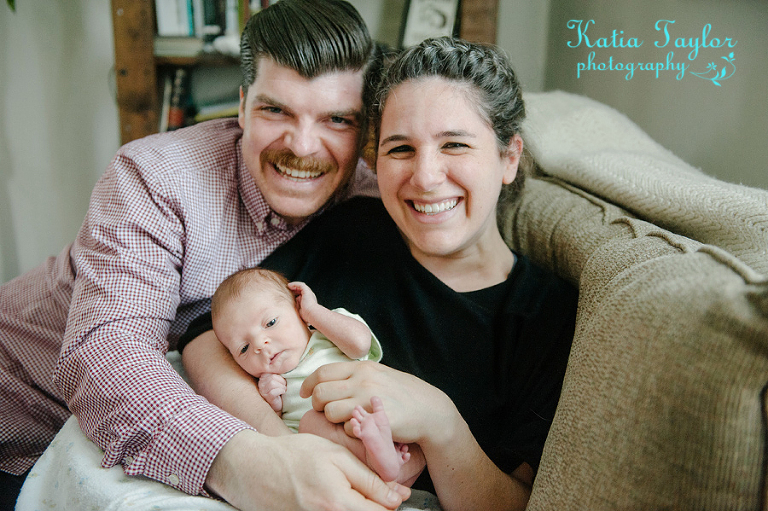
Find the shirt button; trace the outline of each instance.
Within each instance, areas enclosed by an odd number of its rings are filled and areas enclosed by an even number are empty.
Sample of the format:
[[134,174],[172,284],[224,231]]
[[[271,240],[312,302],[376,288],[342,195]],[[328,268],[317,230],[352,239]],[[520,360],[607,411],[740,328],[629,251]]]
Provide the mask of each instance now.
[[264,222],[259,221],[259,222],[256,223],[256,228],[259,233],[260,233],[264,230],[265,226]]
[[179,485],[180,481],[178,476],[174,474],[173,474],[168,477],[168,481],[170,485],[175,486]]
[[125,463],[126,465],[130,465],[133,464],[134,460],[135,459],[131,456],[127,456],[125,459]]
[[276,217],[272,217],[270,221],[271,225],[276,227],[277,226],[280,224],[280,219]]

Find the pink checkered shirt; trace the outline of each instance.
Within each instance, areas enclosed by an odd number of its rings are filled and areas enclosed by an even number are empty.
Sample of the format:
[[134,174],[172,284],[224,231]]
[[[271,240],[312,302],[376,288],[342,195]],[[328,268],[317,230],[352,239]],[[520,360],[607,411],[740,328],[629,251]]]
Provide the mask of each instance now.
[[[105,451],[102,465],[108,468],[120,462],[128,475],[141,475],[169,484],[190,494],[200,494],[211,462],[224,444],[248,425],[213,406],[190,389],[163,357],[192,319],[209,309],[209,298],[223,278],[241,268],[258,264],[265,256],[296,233],[301,226],[291,226],[271,211],[243,164],[240,147],[241,131],[235,120],[214,120],[171,133],[148,137],[123,146],[95,187],[84,223],[74,243],[36,269],[0,287],[0,470],[18,474],[30,468],[69,416],[67,405],[78,418],[83,432]],[[375,182],[367,170],[358,172],[351,191],[355,194],[374,194]]]

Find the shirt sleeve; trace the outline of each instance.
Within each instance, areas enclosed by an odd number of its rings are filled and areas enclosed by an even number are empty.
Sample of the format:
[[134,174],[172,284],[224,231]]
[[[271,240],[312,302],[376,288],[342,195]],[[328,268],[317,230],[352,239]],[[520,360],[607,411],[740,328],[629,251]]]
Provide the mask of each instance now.
[[375,333],[361,316],[350,312],[344,308],[337,308],[333,311],[345,316],[353,318],[359,321],[367,326],[371,332],[371,344],[368,353],[357,360],[362,361],[369,361],[380,362],[383,357],[383,350],[380,342]]
[[204,494],[203,483],[215,456],[231,437],[248,426],[197,396],[164,358],[168,345],[166,337],[180,301],[180,275],[185,239],[183,209],[173,196],[172,187],[156,175],[141,172],[139,164],[121,151],[95,187],[87,215],[71,253],[77,272],[64,341],[54,378],[85,434],[105,451],[102,465],[107,468],[121,462],[127,475],[142,475],[170,485],[190,494]]

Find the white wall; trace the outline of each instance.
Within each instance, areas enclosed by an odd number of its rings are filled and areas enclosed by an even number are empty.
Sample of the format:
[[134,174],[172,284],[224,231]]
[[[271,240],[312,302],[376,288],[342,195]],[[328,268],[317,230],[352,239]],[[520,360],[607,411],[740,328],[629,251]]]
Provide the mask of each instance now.
[[[680,157],[708,173],[728,181],[768,188],[768,145],[763,140],[768,132],[767,86],[768,64],[764,51],[768,46],[768,3],[762,0],[627,0],[619,3],[614,0],[500,0],[497,41],[510,55],[526,90],[537,91],[557,88],[585,94],[618,108]],[[62,2],[17,1],[17,13],[12,13],[3,2],[0,6],[0,282],[4,282],[42,262],[73,239],[85,213],[91,188],[119,146],[118,120],[112,80],[113,46],[109,2],[102,0],[69,0]],[[596,19],[595,35],[609,35],[614,28],[647,39],[644,48],[635,52],[641,60],[658,55],[652,48],[654,22],[663,18],[676,20],[682,34],[693,38],[705,23],[712,23],[714,36],[729,36],[739,41],[735,49],[737,73],[720,87],[691,77],[678,81],[668,77],[659,80],[639,76],[628,82],[619,74],[596,73],[575,79],[575,65],[586,57],[583,48],[567,48],[566,43],[574,34],[564,26],[568,19]],[[396,45],[404,0],[352,0],[368,23],[374,37]],[[720,53],[709,49],[696,63],[719,59]]]
[[18,0],[15,14],[9,10],[4,1],[0,7],[0,282],[4,282],[42,262],[46,256],[59,252],[64,245],[73,240],[87,207],[90,191],[119,145],[117,110],[113,98],[111,71],[114,59],[109,3],[102,0],[69,0],[65,2],[40,2],[32,0]]
[[[723,180],[768,189],[768,145],[765,140],[768,129],[768,65],[768,2],[756,0],[631,0],[619,2],[612,0],[551,0],[545,89],[562,89],[586,95],[610,105],[626,114],[658,142],[695,167]],[[577,64],[586,62],[590,51],[595,51],[595,61],[607,61],[612,55],[616,62],[666,62],[666,55],[673,50],[673,61],[691,65],[680,81],[675,71],[663,72],[657,80],[654,73],[636,71],[631,80],[626,80],[624,71],[592,71],[576,78]],[[577,44],[578,32],[567,28],[567,21],[573,19],[596,21],[586,32],[594,45],[598,37],[610,37],[615,29],[627,44],[631,36],[645,42],[638,48],[567,47],[568,41]],[[701,38],[706,24],[712,25],[707,40],[730,38],[737,41],[733,48],[701,48],[693,62],[687,58],[691,48],[674,48],[676,38]],[[719,87],[690,73],[704,71],[711,62],[730,68],[721,57],[726,56],[734,52],[735,73]],[[667,28],[672,39],[666,48],[657,48],[654,43],[664,44],[666,38],[663,31],[656,31],[655,26],[658,20],[676,20]]]

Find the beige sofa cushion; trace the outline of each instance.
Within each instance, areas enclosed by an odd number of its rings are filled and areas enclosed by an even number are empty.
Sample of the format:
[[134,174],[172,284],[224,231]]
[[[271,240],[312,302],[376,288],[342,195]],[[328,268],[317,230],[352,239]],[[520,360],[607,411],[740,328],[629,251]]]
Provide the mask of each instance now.
[[568,278],[579,277],[580,297],[577,329],[559,407],[548,439],[529,506],[529,510],[599,509],[761,509],[766,473],[766,385],[768,381],[768,283],[736,258],[723,251],[668,232],[627,215],[618,208],[556,182],[531,180],[517,211],[511,235],[513,246]]
[[[656,145],[624,117],[608,110],[609,121],[589,122],[607,107],[577,98],[559,105],[571,130],[581,117],[590,128],[559,143],[562,130],[542,128],[556,122],[540,113],[550,107],[533,101],[525,138],[544,172],[564,179],[542,176],[528,180],[525,193],[502,227],[512,246],[580,286],[580,299],[576,334],[559,406],[546,446],[529,505],[529,510],[600,509],[702,509],[707,510],[766,509],[768,349],[768,280],[765,276],[768,239],[763,230],[768,213],[765,191],[725,185],[699,174]],[[613,136],[604,130],[625,133],[616,144],[600,148],[588,144]],[[699,187],[698,200],[681,189]],[[752,208],[748,213],[737,208],[743,199]],[[632,206],[633,215],[613,203]],[[625,156],[634,153],[629,167]],[[554,93],[556,103],[565,96]]]
[[546,173],[585,190],[661,227],[704,243],[724,248],[763,274],[768,275],[768,191],[722,182],[708,176],[684,162],[655,142],[624,115],[609,107],[585,97],[561,92],[530,93],[524,96],[528,115],[523,134],[525,143]]

